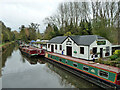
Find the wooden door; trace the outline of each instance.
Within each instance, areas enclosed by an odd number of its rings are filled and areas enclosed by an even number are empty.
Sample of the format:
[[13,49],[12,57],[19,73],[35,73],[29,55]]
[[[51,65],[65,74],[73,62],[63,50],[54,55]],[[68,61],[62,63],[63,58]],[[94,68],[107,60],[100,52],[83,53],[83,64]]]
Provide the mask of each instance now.
[[72,56],[72,47],[67,46],[67,54],[68,56]]

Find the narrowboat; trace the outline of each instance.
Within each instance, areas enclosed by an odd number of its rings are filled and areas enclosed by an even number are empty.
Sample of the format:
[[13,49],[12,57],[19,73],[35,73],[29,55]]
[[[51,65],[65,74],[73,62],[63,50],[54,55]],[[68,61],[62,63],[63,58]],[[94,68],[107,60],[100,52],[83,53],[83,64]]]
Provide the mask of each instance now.
[[25,45],[21,44],[19,47],[20,51],[22,48],[29,48],[30,46],[29,45]]
[[37,49],[38,55],[40,56],[44,56],[45,54],[45,50],[43,49]]
[[105,88],[111,88],[120,89],[120,68],[115,67],[102,64],[97,63],[90,61],[84,60],[77,58],[69,56],[63,55],[57,53],[49,52],[45,52],[45,57],[50,61],[52,61],[56,63],[61,65],[62,66],[66,66],[64,67],[70,68],[73,73],[77,71],[77,72],[81,73],[80,76],[84,76],[82,77],[89,81],[93,83],[102,87],[103,86]]
[[23,48],[22,49],[21,51],[26,55],[29,57],[36,56],[38,55],[37,50],[32,48],[25,48],[27,47]]

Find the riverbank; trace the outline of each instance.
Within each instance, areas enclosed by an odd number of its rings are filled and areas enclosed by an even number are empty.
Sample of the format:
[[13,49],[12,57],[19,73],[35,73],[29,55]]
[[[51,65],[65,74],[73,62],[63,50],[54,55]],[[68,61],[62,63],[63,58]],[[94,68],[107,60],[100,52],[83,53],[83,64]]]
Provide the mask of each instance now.
[[7,49],[7,48],[11,46],[11,44],[15,43],[15,41],[11,41],[11,42],[0,44],[0,78],[2,76],[1,72],[2,64],[2,53],[4,53]]
[[0,44],[0,52],[2,52],[8,47],[12,44],[16,42],[15,41],[11,41],[11,42]]

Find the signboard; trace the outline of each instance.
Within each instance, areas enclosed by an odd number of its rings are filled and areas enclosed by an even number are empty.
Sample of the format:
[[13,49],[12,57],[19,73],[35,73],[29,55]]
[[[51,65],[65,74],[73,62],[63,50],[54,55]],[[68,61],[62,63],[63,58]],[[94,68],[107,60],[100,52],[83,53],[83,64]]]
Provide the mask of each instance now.
[[97,45],[106,45],[106,41],[97,41]]
[[72,43],[68,38],[68,42],[67,40],[66,45],[72,45]]

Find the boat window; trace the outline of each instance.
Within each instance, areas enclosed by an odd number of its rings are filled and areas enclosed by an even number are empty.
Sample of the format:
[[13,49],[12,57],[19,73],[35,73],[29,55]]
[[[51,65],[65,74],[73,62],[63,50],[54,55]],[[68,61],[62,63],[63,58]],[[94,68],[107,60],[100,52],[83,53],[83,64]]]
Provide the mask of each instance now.
[[60,61],[62,61],[61,57],[59,60]]
[[52,55],[49,56],[52,58]]
[[89,67],[85,66],[83,66],[83,70],[88,71],[89,69]]
[[120,75],[118,75],[117,78],[117,80],[120,80]]
[[84,47],[80,47],[80,54],[84,54]]
[[56,59],[56,57],[53,58]]
[[67,59],[65,62],[66,63],[68,63]]
[[102,71],[100,69],[99,74],[99,75],[104,77],[108,78],[108,72]]
[[73,63],[73,66],[77,67],[77,63]]

